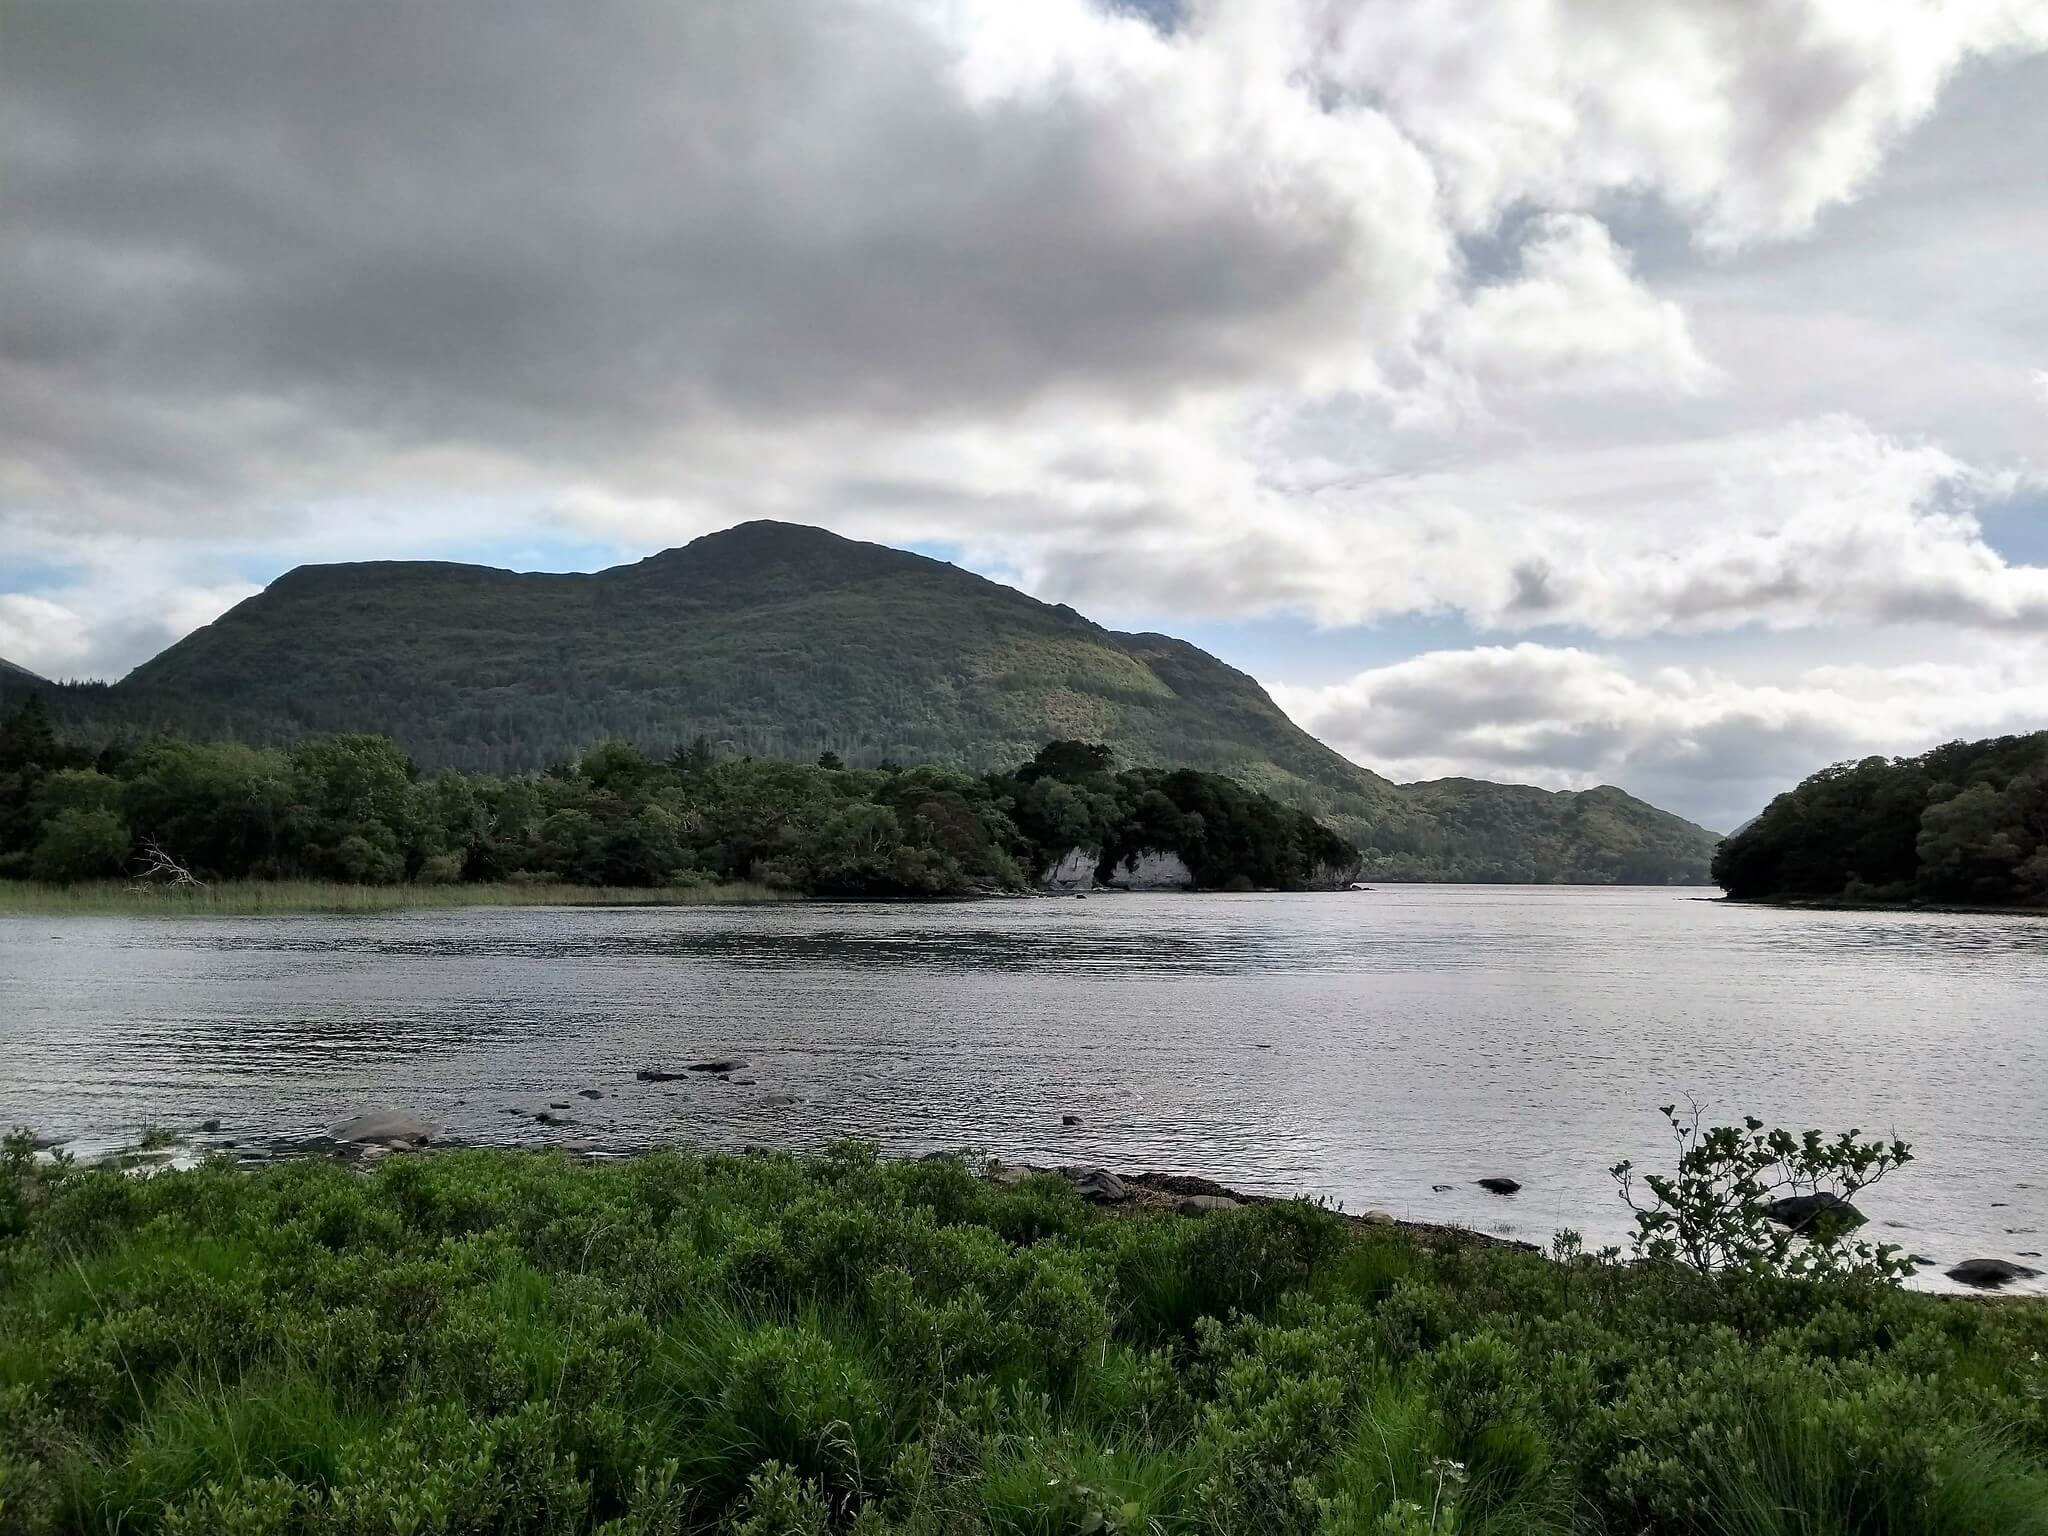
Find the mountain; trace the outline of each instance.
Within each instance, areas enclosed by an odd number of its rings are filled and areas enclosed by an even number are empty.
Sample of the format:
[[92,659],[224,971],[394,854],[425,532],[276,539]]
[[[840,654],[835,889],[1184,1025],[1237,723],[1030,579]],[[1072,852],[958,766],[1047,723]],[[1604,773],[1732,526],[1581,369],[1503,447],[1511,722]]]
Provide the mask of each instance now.
[[0,657],[0,680],[4,680],[17,684],[44,684],[46,680],[25,668]]
[[830,749],[850,763],[937,762],[977,771],[1016,766],[1052,737],[1107,742],[1124,764],[1183,765],[1226,774],[1318,816],[1369,850],[1368,870],[1389,878],[1704,879],[1714,835],[1610,789],[1563,795],[1460,781],[1406,790],[1344,758],[1293,725],[1252,678],[1177,638],[1117,632],[941,561],[800,526],[754,521],[598,574],[529,574],[438,562],[379,562],[299,567],[114,684],[48,690],[52,718],[71,731],[158,730],[276,743],[336,731],[375,731],[400,741],[421,766],[504,772],[537,769],[612,735],[664,752],[701,734],[731,753],[806,760]]

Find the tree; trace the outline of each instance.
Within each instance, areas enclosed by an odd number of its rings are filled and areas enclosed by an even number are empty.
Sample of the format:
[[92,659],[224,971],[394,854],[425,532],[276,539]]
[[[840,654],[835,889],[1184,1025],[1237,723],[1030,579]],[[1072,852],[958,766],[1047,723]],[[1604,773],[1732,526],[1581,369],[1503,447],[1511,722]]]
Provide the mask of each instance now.
[[820,753],[817,762],[817,766],[828,771],[843,771],[846,765],[843,760],[837,752],[828,749]]
[[46,824],[37,843],[30,868],[35,879],[56,883],[100,878],[120,874],[128,856],[131,840],[129,828],[112,809],[70,809],[61,811]]
[[1019,768],[1015,776],[1021,781],[1031,782],[1048,777],[1071,781],[1109,773],[1113,759],[1112,750],[1106,745],[1075,740],[1055,740],[1042,747],[1030,762]]
[[684,746],[677,748],[671,758],[671,766],[674,771],[687,775],[699,774],[711,768],[717,759],[708,737],[700,733]]

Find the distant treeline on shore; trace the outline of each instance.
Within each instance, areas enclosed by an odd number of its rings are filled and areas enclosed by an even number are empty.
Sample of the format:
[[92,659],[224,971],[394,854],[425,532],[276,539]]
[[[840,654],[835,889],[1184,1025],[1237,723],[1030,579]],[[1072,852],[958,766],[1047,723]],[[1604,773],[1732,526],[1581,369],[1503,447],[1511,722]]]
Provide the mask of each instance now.
[[1293,889],[1349,875],[1357,850],[1316,821],[1226,777],[1184,769],[1116,769],[1106,747],[1055,741],[1012,773],[977,776],[937,767],[846,769],[828,752],[816,764],[720,759],[702,739],[657,762],[622,740],[599,743],[571,761],[533,775],[422,774],[384,737],[348,734],[284,749],[162,738],[92,750],[59,741],[34,697],[0,723],[0,876],[64,884],[140,875],[159,880],[306,879],[372,885],[498,882],[648,888],[749,881],[788,893],[851,896],[935,896],[1024,887],[1078,848],[1105,870],[1145,852],[1177,855],[1197,888]]
[[2048,906],[2048,731],[1981,741],[1951,743],[1914,758],[1870,758],[1825,769],[1774,800],[1760,816],[1723,842],[1713,861],[1713,879],[1737,899]]

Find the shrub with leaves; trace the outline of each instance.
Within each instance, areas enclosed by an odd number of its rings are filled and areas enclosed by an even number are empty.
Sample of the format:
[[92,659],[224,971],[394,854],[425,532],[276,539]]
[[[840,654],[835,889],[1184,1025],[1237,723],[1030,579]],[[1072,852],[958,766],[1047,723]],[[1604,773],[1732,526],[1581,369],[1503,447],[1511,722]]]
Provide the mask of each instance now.
[[[1679,1149],[1675,1173],[1643,1172],[1639,1190],[1634,1163],[1624,1159],[1609,1170],[1635,1217],[1634,1248],[1639,1257],[1684,1267],[1705,1278],[1724,1272],[1810,1277],[1854,1277],[1891,1282],[1910,1274],[1913,1266],[1897,1246],[1853,1241],[1849,1235],[1862,1220],[1849,1203],[1855,1195],[1913,1159],[1905,1141],[1864,1140],[1855,1128],[1829,1138],[1812,1129],[1796,1135],[1747,1116],[1740,1126],[1706,1126],[1701,1106],[1691,1101],[1683,1114],[1675,1104],[1660,1107]],[[1802,1217],[1789,1221],[1772,1214],[1794,1200],[1803,1202]]]

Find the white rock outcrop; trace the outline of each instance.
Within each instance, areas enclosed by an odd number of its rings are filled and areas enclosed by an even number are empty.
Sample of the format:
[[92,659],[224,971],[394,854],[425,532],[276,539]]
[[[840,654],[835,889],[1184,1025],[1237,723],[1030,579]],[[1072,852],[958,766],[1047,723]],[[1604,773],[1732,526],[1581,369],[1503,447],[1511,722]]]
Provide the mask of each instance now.
[[1058,891],[1086,891],[1095,888],[1095,873],[1100,855],[1094,850],[1076,847],[1067,851],[1043,877],[1040,883],[1043,889]]
[[1112,889],[1135,891],[1185,891],[1193,886],[1193,874],[1178,854],[1169,850],[1141,850],[1117,863],[1104,883]]

